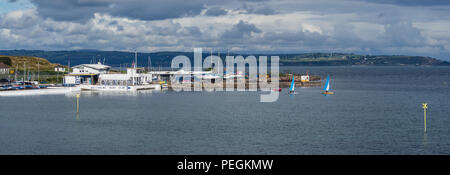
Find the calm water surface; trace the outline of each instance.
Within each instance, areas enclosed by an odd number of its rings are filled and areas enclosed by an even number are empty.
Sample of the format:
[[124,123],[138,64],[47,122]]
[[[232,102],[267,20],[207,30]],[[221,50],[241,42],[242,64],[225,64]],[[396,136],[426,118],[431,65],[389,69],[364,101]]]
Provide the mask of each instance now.
[[[321,87],[309,88],[298,88],[298,94],[294,96],[287,95],[285,88],[276,103],[259,103],[260,92],[183,92],[161,91],[141,91],[137,93],[105,93],[83,92],[80,101],[80,114],[76,116],[76,99],[74,94],[18,97],[0,97],[0,154],[450,154],[450,67],[281,67],[281,71],[304,73],[308,71],[312,75],[331,76],[331,87],[335,94],[331,96],[320,95]],[[429,106],[427,113],[427,135],[423,131],[423,102],[427,102]]]

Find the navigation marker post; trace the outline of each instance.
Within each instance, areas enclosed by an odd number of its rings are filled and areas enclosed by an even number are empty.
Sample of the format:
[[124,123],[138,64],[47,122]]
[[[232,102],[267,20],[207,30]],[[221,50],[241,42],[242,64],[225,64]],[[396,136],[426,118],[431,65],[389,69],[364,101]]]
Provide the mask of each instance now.
[[77,115],[79,112],[79,102],[80,94],[76,94],[77,104]]
[[424,109],[424,132],[426,133],[427,128],[426,125],[426,117],[427,103],[423,103],[422,106],[423,104],[422,108]]

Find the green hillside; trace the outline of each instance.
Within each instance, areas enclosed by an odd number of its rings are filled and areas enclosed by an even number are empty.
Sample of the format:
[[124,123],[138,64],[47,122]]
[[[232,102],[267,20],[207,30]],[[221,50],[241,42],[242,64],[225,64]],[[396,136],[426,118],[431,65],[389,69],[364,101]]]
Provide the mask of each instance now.
[[60,65],[58,64],[54,64],[43,58],[36,57],[30,56],[12,56],[0,55],[0,62],[2,62],[7,65],[12,69],[16,68],[17,67],[19,71],[23,71],[25,64],[26,69],[29,70],[33,71],[37,71],[39,65],[39,70],[44,71],[50,71],[54,70],[54,67]]
[[[245,57],[250,55],[259,56],[280,56],[280,65],[285,66],[336,66],[357,65],[380,66],[397,66],[410,65],[415,66],[419,65],[434,66],[443,66],[450,65],[449,61],[440,60],[435,58],[424,56],[392,55],[361,55],[350,53],[303,53],[281,54],[245,54],[229,53],[232,56],[241,55]],[[11,63],[12,65],[18,64],[23,67],[23,63],[19,62],[24,61],[28,58],[32,59],[30,62],[32,69],[36,68],[35,63],[33,66],[33,60],[38,61],[36,57],[40,58],[44,58],[52,63],[66,65],[70,62],[71,65],[75,65],[101,62],[114,67],[118,67],[128,65],[129,67],[134,60],[134,52],[112,51],[86,50],[62,51],[23,50],[0,50],[0,55],[8,55],[15,56],[19,61]],[[187,56],[193,64],[194,52],[156,52],[148,53],[138,52],[138,66],[146,67],[150,65],[155,68],[160,67],[170,67],[172,59],[176,56],[181,55]],[[228,53],[219,53],[223,61],[225,57]],[[211,54],[205,51],[202,56],[205,58]],[[218,53],[213,54],[218,56]]]

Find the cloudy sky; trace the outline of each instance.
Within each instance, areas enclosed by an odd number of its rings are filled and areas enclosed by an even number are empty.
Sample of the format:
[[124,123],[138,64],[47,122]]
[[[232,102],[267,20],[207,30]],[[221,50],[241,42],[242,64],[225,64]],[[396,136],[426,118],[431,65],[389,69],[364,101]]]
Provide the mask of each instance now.
[[143,52],[166,51],[193,51],[193,47],[213,48],[224,52],[228,49],[235,52],[270,52],[293,53],[318,52],[338,52],[372,54],[399,54],[432,56],[450,61],[450,1],[442,0],[276,0],[212,0],[208,1],[192,0],[46,0],[0,0],[0,49],[33,49],[56,50],[92,49],[130,51],[136,48]]

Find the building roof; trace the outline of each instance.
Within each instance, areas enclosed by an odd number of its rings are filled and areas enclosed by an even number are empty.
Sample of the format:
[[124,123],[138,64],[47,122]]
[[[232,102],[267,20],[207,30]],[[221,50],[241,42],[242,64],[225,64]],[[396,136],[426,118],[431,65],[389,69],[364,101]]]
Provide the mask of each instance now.
[[94,76],[99,74],[82,73],[68,73],[70,74],[66,74],[66,76]]
[[106,65],[100,64],[101,63],[97,64],[83,64],[72,67],[73,68],[79,68],[88,67],[93,69],[100,70],[110,69],[111,67]]
[[187,75],[191,74],[194,75],[205,74],[212,73],[212,71],[185,71],[182,69],[181,69],[177,71],[154,71],[148,72],[149,74],[164,75]]
[[128,80],[132,77],[130,75],[124,74],[101,74],[99,78],[102,80]]
[[2,62],[0,62],[0,68],[8,68],[10,67]]

